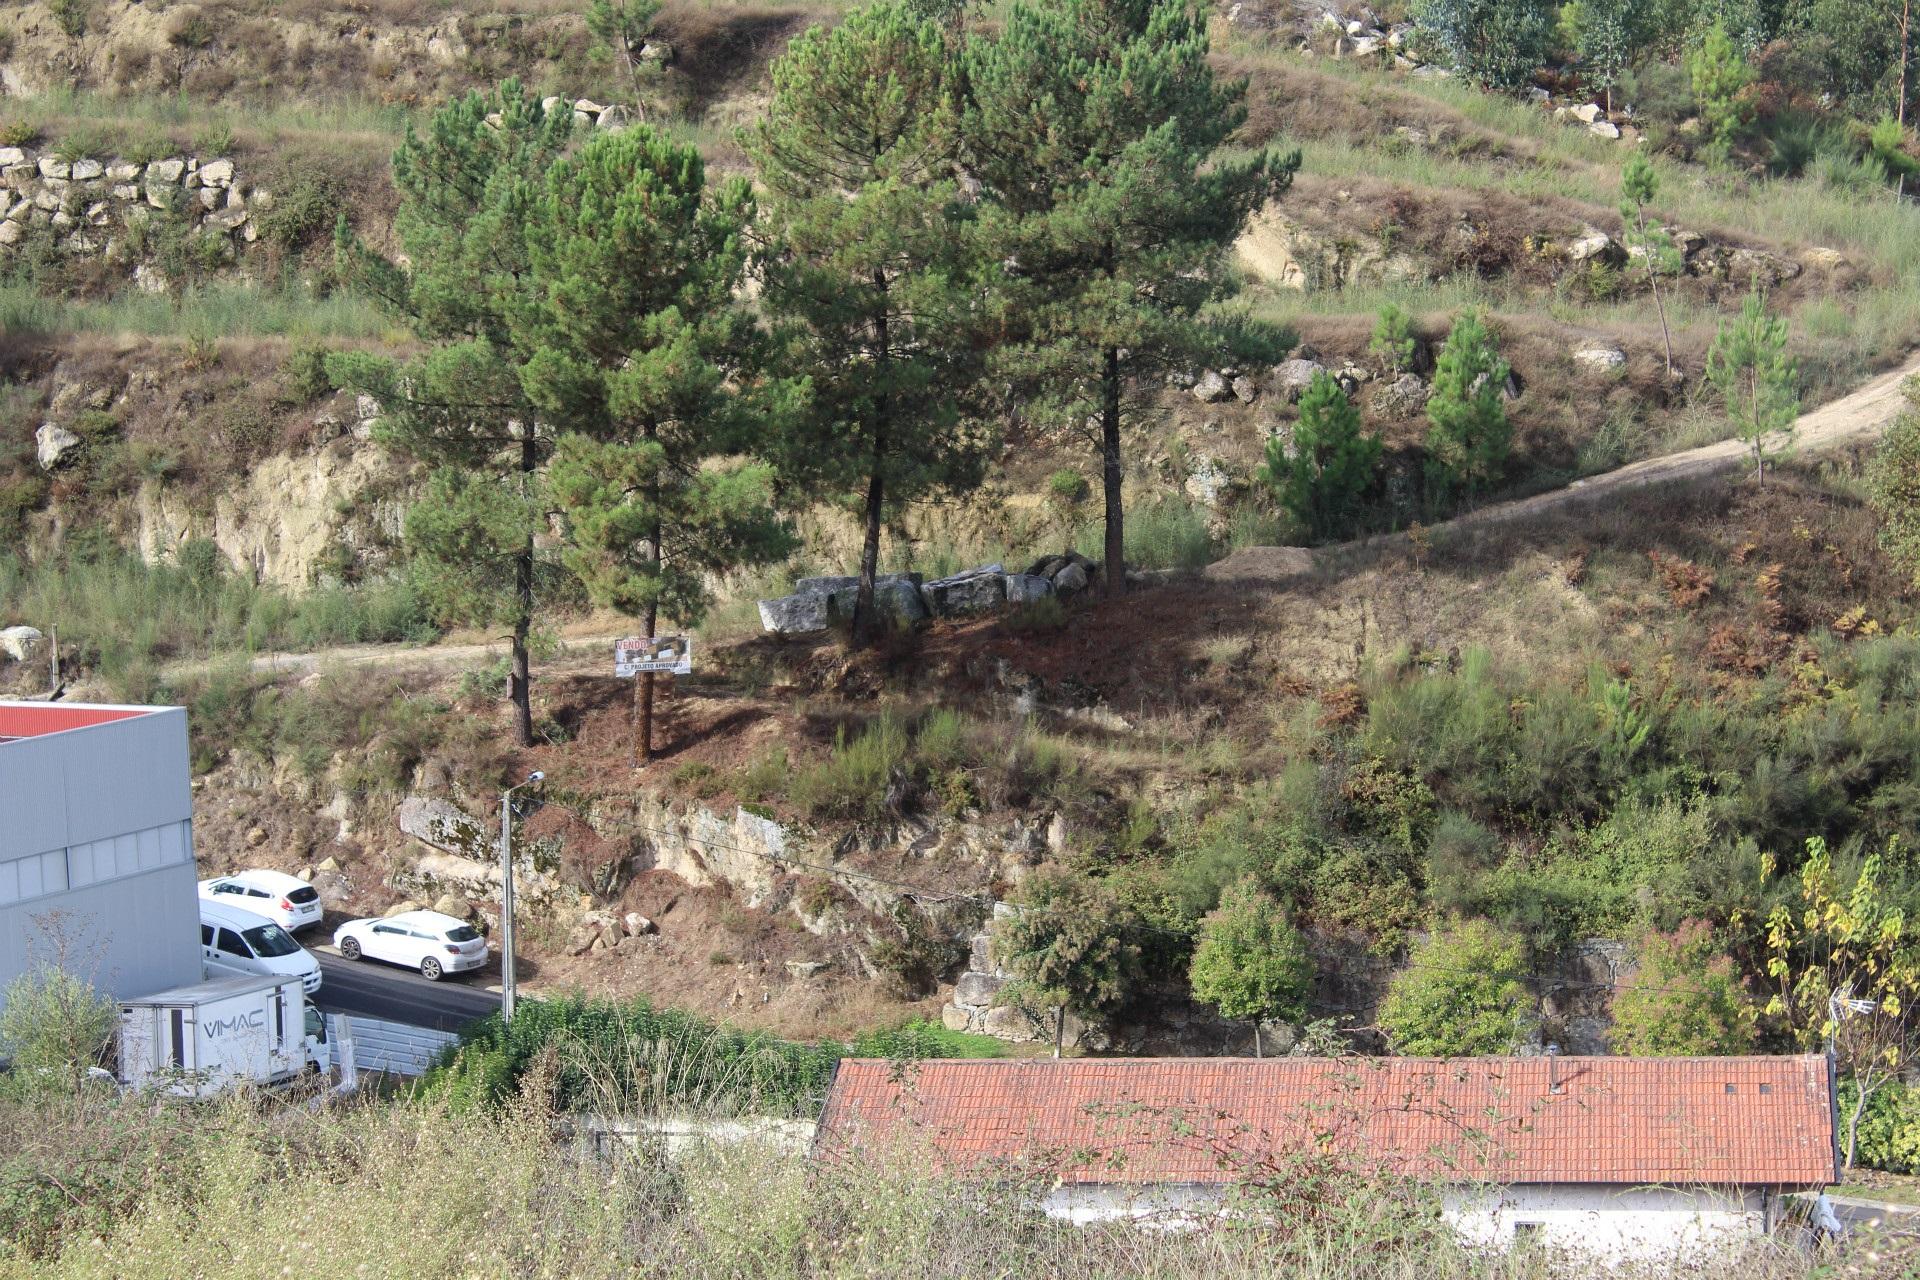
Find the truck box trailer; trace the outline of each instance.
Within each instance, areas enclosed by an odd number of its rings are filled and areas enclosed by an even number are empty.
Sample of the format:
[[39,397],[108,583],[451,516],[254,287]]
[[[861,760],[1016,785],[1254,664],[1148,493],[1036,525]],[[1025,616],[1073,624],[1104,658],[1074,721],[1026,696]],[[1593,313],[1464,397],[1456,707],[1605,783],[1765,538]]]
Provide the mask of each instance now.
[[127,1088],[156,1090],[184,1097],[209,1097],[240,1084],[271,1085],[328,1065],[324,1017],[307,1003],[299,976],[247,976],[220,978],[120,1002],[119,1079]]

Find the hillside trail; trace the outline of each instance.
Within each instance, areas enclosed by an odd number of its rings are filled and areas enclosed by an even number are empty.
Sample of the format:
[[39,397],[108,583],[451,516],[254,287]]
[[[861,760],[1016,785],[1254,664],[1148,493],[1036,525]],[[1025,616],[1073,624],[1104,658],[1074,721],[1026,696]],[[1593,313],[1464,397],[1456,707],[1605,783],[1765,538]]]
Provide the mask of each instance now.
[[[1731,439],[1646,459],[1572,482],[1565,487],[1471,511],[1429,527],[1434,534],[1495,524],[1600,502],[1623,492],[1676,481],[1699,479],[1751,465],[1749,446],[1742,440]],[[1905,402],[1901,387],[1908,377],[1920,376],[1920,354],[1872,379],[1854,391],[1799,416],[1790,432],[1772,434],[1763,442],[1770,453],[1790,448],[1795,453],[1814,452],[1877,437],[1895,419]],[[1205,569],[1204,577],[1219,581],[1274,580],[1310,572],[1330,554],[1381,542],[1378,537],[1314,549],[1295,547],[1246,547]]]
[[[1605,499],[1609,495],[1661,483],[1705,477],[1742,466],[1748,456],[1746,445],[1737,438],[1643,460],[1573,482],[1564,488],[1482,508],[1431,527],[1435,533],[1513,520]],[[1920,354],[1878,376],[1852,392],[1800,416],[1792,433],[1768,439],[1770,449],[1789,444],[1796,451],[1814,451],[1876,436],[1895,418],[1902,404],[1901,385],[1908,377],[1920,375]],[[248,662],[249,669],[263,674],[302,675],[326,667],[460,666],[503,656],[508,648],[505,639],[414,645],[400,644],[346,645],[305,651],[255,654]],[[1312,571],[1325,554],[1343,549],[1338,546],[1315,549],[1295,547],[1246,547],[1205,569],[1204,578],[1218,581],[1279,580]],[[595,618],[559,635],[560,657],[583,658],[591,651],[603,652],[611,671],[611,646],[631,630],[607,631],[605,618]],[[194,660],[170,665],[167,673],[175,677],[206,673],[219,665],[217,660]]]

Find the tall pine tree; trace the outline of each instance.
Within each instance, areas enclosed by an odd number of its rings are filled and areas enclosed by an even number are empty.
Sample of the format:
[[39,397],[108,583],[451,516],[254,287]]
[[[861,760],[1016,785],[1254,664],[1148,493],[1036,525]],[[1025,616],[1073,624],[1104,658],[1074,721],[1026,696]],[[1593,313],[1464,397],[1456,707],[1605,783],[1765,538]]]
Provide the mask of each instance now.
[[531,284],[524,232],[534,185],[565,146],[573,121],[569,109],[545,114],[538,99],[510,80],[493,93],[472,93],[437,112],[422,134],[410,128],[392,163],[400,201],[394,231],[405,258],[385,261],[346,234],[344,220],[336,237],[343,274],[386,302],[430,345],[426,353],[405,363],[369,354],[338,354],[328,359],[329,375],[341,386],[371,394],[383,408],[378,438],[432,468],[425,490],[406,517],[405,534],[412,567],[442,620],[480,626],[507,625],[511,634],[509,691],[517,743],[532,743],[529,649],[543,582],[549,575],[535,539],[547,528],[541,470],[552,444],[521,384],[521,355],[512,339],[510,318]]
[[853,632],[856,644],[864,641],[874,624],[874,585],[885,518],[904,502],[977,483],[985,461],[985,439],[964,406],[978,367],[977,243],[953,162],[958,122],[950,60],[942,27],[905,5],[888,0],[854,12],[834,30],[810,29],[773,66],[774,95],[764,120],[746,139],[765,189],[764,304],[773,319],[788,369],[811,380],[810,406],[786,440],[786,469],[831,490],[859,489],[864,529]]
[[1273,357],[1279,349],[1272,336],[1243,325],[1211,328],[1201,321],[1202,308],[1228,291],[1224,255],[1251,213],[1289,186],[1298,156],[1225,157],[1217,151],[1244,119],[1244,82],[1221,81],[1207,61],[1206,12],[1184,0],[1060,0],[1014,6],[1000,33],[978,35],[967,43],[966,162],[990,203],[985,219],[1007,269],[1001,366],[1033,391],[1029,411],[1057,429],[1096,423],[1105,503],[1105,587],[1115,595],[1125,590],[1122,426],[1134,394],[1171,367],[1187,367],[1226,348],[1248,358]]
[[[530,401],[561,433],[551,467],[551,489],[568,525],[563,561],[581,579],[594,602],[640,619],[648,636],[655,635],[663,607],[681,626],[697,623],[708,605],[708,575],[783,557],[794,544],[775,508],[771,467],[739,457],[749,442],[749,423],[777,422],[786,405],[755,373],[761,335],[735,299],[747,259],[743,233],[753,205],[744,179],[709,188],[699,151],[640,126],[614,135],[601,135],[551,169],[527,225],[533,288],[516,318],[516,333],[526,353],[522,381]],[[643,764],[651,755],[655,676],[644,672],[636,682],[636,756]]]

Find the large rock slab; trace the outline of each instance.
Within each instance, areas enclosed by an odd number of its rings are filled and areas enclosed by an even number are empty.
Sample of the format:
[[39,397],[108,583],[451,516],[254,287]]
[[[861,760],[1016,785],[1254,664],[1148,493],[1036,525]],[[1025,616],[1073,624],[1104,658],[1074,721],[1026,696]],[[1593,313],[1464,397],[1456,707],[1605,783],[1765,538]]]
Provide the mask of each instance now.
[[929,612],[936,617],[961,616],[991,611],[1002,606],[1007,599],[1004,566],[996,563],[971,569],[959,574],[926,583],[920,590]]
[[1005,581],[1006,598],[1009,605],[1018,606],[1029,604],[1054,595],[1054,585],[1048,578],[1033,574],[1008,574]]
[[[874,604],[879,613],[897,622],[909,624],[926,618],[927,611],[915,576],[891,575],[875,580]],[[832,591],[829,596],[830,616],[837,620],[852,621],[857,605],[858,589],[857,579],[851,584]]]
[[812,592],[759,601],[758,607],[764,631],[780,635],[802,635],[826,631],[830,624],[830,597],[824,593]]

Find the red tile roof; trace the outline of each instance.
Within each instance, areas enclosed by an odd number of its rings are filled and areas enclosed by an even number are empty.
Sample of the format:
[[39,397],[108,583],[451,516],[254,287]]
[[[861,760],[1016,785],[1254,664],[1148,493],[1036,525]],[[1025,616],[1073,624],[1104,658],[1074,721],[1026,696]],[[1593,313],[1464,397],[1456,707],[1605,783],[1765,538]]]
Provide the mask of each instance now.
[[150,709],[76,704],[0,703],[0,740],[41,736],[147,714]]
[[1434,1179],[1512,1183],[1823,1185],[1833,1181],[1835,1162],[1827,1062],[1822,1056],[1646,1059],[1591,1057],[1504,1059],[1102,1059],[1011,1061],[935,1060],[906,1065],[876,1060],[844,1060],[830,1090],[819,1131],[823,1150],[843,1150],[912,1132],[930,1142],[937,1157],[958,1168],[1038,1168],[1069,1182],[1173,1183],[1229,1182],[1303,1153],[1320,1152],[1351,1169]]

